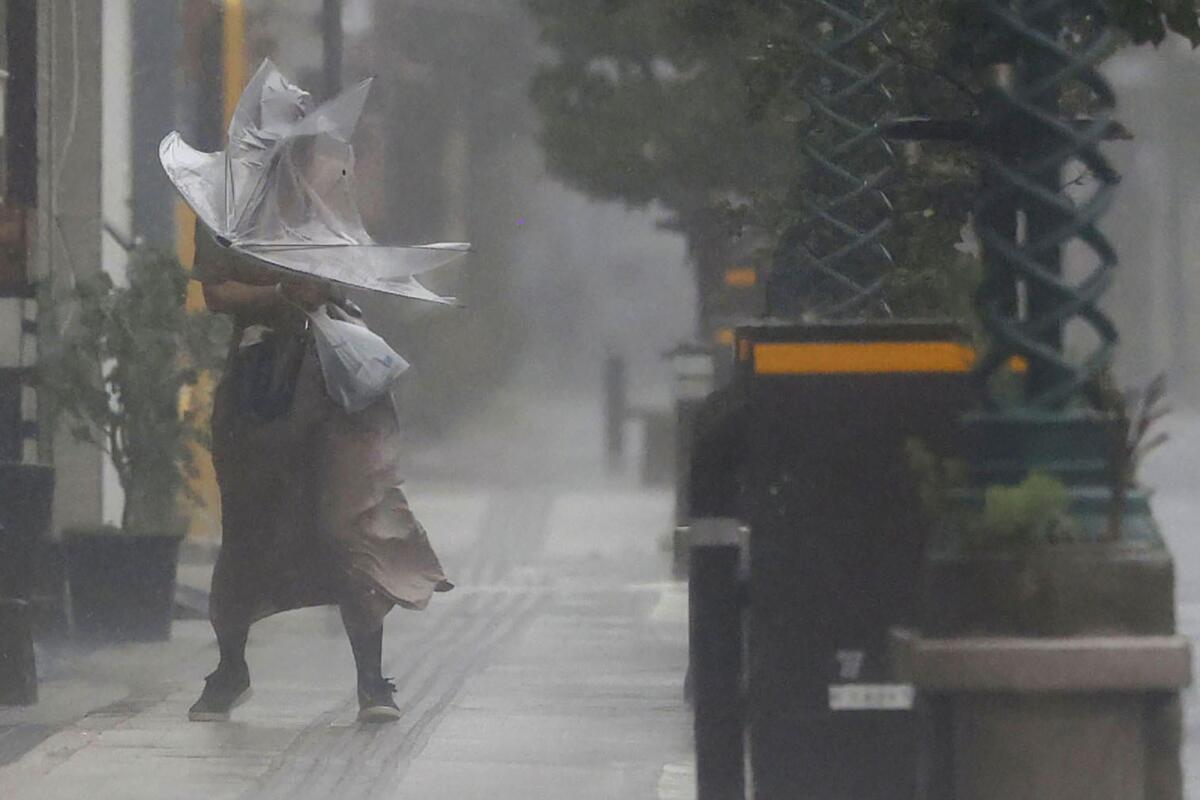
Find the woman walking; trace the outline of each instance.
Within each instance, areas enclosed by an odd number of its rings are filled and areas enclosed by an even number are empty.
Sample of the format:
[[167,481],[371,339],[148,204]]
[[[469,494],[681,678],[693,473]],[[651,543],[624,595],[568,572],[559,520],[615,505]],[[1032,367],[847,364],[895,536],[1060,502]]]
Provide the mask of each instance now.
[[251,623],[282,610],[329,604],[338,604],[356,663],[360,721],[388,721],[401,716],[381,668],[383,618],[394,605],[424,609],[433,592],[451,589],[423,529],[409,508],[397,474],[398,420],[390,395],[384,394],[364,410],[351,414],[332,400],[326,388],[309,324],[308,312],[325,313],[345,321],[356,318],[357,308],[335,299],[327,285],[307,279],[280,282],[278,275],[219,245],[203,226],[197,226],[194,278],[202,282],[208,310],[231,315],[236,323],[229,364],[215,395],[212,423],[214,464],[221,496],[223,538],[212,581],[210,616],[218,641],[220,661],[188,715],[194,721],[224,720],[249,695],[250,678],[244,652]]
[[397,414],[388,390],[407,364],[364,325],[357,307],[333,293],[333,283],[422,300],[448,302],[421,286],[414,278],[470,249],[463,242],[391,247],[378,245],[366,232],[354,200],[352,135],[366,98],[368,80],[314,109],[307,94],[287,80],[266,60],[247,85],[232,117],[225,152],[199,153],[173,132],[160,144],[160,159],[169,177],[198,217],[193,277],[202,283],[208,310],[233,316],[235,327],[227,368],[215,394],[212,423],[213,457],[222,506],[222,544],[213,575],[210,610],[221,660],[189,714],[191,720],[223,720],[249,693],[250,677],[244,654],[252,623],[285,609],[338,604],[356,661],[360,720],[381,721],[398,718],[393,686],[381,672],[382,620],[394,605],[422,610],[434,592],[452,589],[399,484]]

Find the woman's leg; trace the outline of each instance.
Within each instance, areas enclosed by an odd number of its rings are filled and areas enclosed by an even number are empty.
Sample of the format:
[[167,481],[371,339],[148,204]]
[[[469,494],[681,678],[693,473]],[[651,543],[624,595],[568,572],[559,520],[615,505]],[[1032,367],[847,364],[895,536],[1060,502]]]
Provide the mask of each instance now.
[[245,653],[254,605],[252,590],[255,576],[246,574],[246,565],[252,562],[253,553],[245,552],[249,548],[237,546],[237,542],[225,542],[220,550],[214,568],[209,602],[210,620],[217,639],[219,654],[218,673],[247,674],[248,670],[245,658]]
[[222,721],[228,719],[232,709],[250,697],[250,680],[245,655],[249,624],[231,626],[213,625],[216,630],[220,659],[216,670],[206,677],[204,689],[200,697],[189,710],[189,719],[193,721]]
[[233,386],[227,375],[216,391],[212,421],[213,443],[213,461],[221,497],[221,513],[224,538],[214,566],[209,603],[210,620],[218,642],[219,662],[215,671],[206,677],[205,687],[199,699],[189,710],[189,719],[195,721],[226,720],[233,707],[249,696],[249,675],[245,654],[253,604],[248,594],[254,576],[245,574],[248,557],[253,555],[250,541],[245,534],[258,528],[261,500],[254,496],[254,490],[261,491],[261,485],[251,482],[251,473],[237,449],[240,438],[235,429]]
[[382,619],[387,609],[373,608],[369,598],[356,598],[340,603],[340,611],[355,660],[360,711],[359,716],[360,721],[378,722],[391,721],[400,718],[400,712],[393,699],[394,683],[382,676],[382,646],[383,632]]
[[231,672],[237,674],[244,673],[248,675],[248,668],[245,658],[245,652],[248,639],[249,625],[241,624],[235,626],[215,629],[218,644],[219,654],[218,672]]
[[382,681],[382,661],[382,643],[383,631],[382,626],[372,631],[356,631],[347,626],[347,631],[354,657],[359,684]]
[[231,560],[228,553],[222,551],[214,571],[213,590],[210,597],[210,615],[219,650],[219,662],[215,671],[206,677],[205,687],[200,697],[188,712],[191,721],[223,721],[229,718],[231,709],[249,697],[250,681],[245,655],[250,623],[248,612],[249,604],[236,595],[237,582],[230,580]]

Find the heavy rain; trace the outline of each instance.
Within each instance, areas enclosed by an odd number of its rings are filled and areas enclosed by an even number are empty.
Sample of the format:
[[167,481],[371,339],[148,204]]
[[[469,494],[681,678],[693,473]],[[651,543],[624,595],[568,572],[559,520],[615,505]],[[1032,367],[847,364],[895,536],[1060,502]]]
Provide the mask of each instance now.
[[0,798],[7,800],[442,798],[449,800],[1177,800],[1200,793],[1200,704],[1191,685],[1200,614],[1200,136],[1200,0],[282,0],[0,0]]

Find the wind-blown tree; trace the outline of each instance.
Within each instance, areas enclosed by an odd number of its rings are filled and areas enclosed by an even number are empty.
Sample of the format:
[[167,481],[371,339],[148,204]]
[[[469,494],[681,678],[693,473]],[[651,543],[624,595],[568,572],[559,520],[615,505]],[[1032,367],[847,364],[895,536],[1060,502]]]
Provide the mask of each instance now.
[[[557,58],[537,74],[531,92],[543,120],[542,140],[549,169],[569,184],[593,196],[638,206],[656,203],[669,212],[667,224],[685,234],[696,268],[702,309],[728,255],[721,249],[745,230],[767,233],[767,250],[806,213],[798,196],[806,171],[801,145],[810,117],[802,98],[805,82],[816,78],[803,38],[820,35],[809,3],[737,0],[527,0]],[[887,189],[895,207],[895,225],[888,244],[898,262],[887,291],[894,313],[915,315],[957,310],[969,287],[963,254],[955,250],[973,184],[973,168],[963,148],[931,144],[923,158],[898,159],[901,176]],[[930,55],[949,37],[950,21],[927,2],[928,21],[915,22],[898,15],[893,26],[894,52],[882,54],[898,64],[885,78],[903,112],[933,116],[964,116],[970,112],[970,95]]]
[[[639,206],[656,202],[669,212],[668,224],[685,234],[696,265],[702,306],[722,262],[718,247],[746,225],[766,232],[777,241],[799,225],[807,212],[799,196],[806,174],[802,144],[817,133],[803,97],[810,82],[820,78],[809,44],[830,29],[813,0],[526,0],[556,58],[538,72],[531,93],[543,117],[543,143],[550,171],[591,196]],[[890,310],[899,316],[966,315],[978,265],[960,241],[977,185],[977,167],[972,149],[960,143],[933,142],[900,147],[896,177],[885,187],[895,212],[886,241],[895,261],[884,288]],[[973,0],[900,0],[887,26],[888,38],[878,55],[894,65],[882,75],[899,115],[971,121],[983,88],[976,82],[973,56],[981,15]],[[1199,43],[1198,0],[1112,0],[1112,17],[1133,43],[1160,42],[1170,30]]]
[[[745,112],[750,118],[775,117],[791,121],[796,144],[791,157],[801,161],[798,180],[783,205],[772,210],[772,230],[779,239],[774,268],[786,271],[801,249],[818,255],[831,253],[841,244],[838,232],[814,219],[802,196],[805,188],[834,197],[847,189],[843,183],[821,192],[822,169],[804,162],[807,152],[836,150],[845,143],[846,129],[829,125],[829,116],[812,113],[806,98],[832,89],[826,82],[844,86],[849,79],[826,66],[814,50],[847,35],[849,24],[829,10],[831,6],[806,0],[673,0],[686,35],[701,41],[734,41],[740,53],[741,80],[748,90]],[[890,210],[890,223],[881,240],[891,258],[876,257],[883,280],[879,302],[849,311],[871,313],[871,308],[898,316],[966,315],[979,264],[959,244],[977,184],[974,154],[960,142],[890,143],[895,155],[890,173],[880,186]],[[959,0],[924,0],[919,4],[864,0],[846,7],[866,19],[889,11],[882,33],[863,37],[855,50],[840,48],[838,54],[861,59],[856,66],[880,68],[876,91],[862,91],[847,109],[859,122],[883,121],[892,116],[962,121],[973,116],[977,91],[955,47],[965,5]],[[841,205],[837,214],[862,231],[880,222],[870,209],[862,209],[867,216],[855,220],[852,205]],[[861,163],[864,168],[880,169],[878,157]],[[881,94],[891,99],[886,108],[880,106]]]
[[595,198],[619,201],[637,207],[655,205],[666,213],[662,224],[683,234],[696,271],[702,327],[710,322],[707,303],[745,226],[760,227],[797,179],[791,123],[774,115],[749,120],[746,113],[748,95],[739,61],[743,56],[735,41],[701,40],[681,34],[681,18],[665,0],[528,0],[528,5],[541,27],[541,40],[555,51],[555,60],[538,69],[530,93],[543,121],[541,137],[548,169],[567,184]]

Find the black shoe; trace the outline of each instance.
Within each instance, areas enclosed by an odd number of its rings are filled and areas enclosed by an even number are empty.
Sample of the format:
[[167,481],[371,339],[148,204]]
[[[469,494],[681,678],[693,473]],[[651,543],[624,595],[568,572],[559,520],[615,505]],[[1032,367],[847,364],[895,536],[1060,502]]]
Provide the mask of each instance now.
[[251,694],[248,670],[244,668],[238,670],[219,668],[207,677],[204,689],[199,699],[189,709],[188,717],[190,721],[227,721],[230,717],[230,710],[248,700]]
[[358,696],[360,707],[358,718],[359,722],[388,722],[397,720],[401,717],[401,713],[393,698],[396,688],[391,679],[382,678],[365,682],[360,678],[358,686]]

